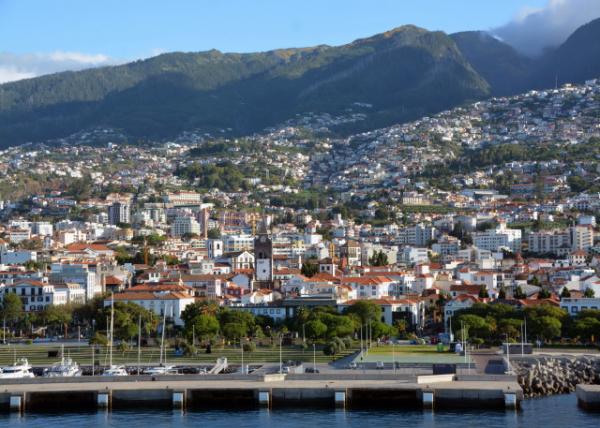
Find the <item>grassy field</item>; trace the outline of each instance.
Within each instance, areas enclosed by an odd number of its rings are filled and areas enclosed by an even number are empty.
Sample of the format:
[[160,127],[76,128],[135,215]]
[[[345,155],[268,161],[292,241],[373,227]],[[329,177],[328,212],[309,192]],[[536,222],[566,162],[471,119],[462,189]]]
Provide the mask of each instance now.
[[[11,364],[15,358],[27,358],[33,366],[50,365],[58,361],[59,357],[48,357],[49,352],[60,352],[60,345],[33,344],[31,345],[0,345],[0,366]],[[230,363],[241,363],[242,354],[240,348],[213,346],[211,354],[206,354],[203,349],[199,349],[197,356],[177,356],[172,348],[167,351],[167,362],[177,365],[214,363],[220,357],[227,357]],[[260,347],[252,352],[244,352],[244,363],[272,363],[279,362],[279,347]],[[65,356],[69,356],[82,365],[92,365],[92,348],[87,345],[71,345],[64,348]],[[300,347],[284,346],[282,350],[282,360],[313,362],[313,357],[312,347],[303,351]],[[120,364],[137,364],[138,358],[138,351],[136,347],[123,352],[115,348],[113,352],[113,362]],[[154,364],[159,361],[160,347],[142,347],[141,352],[140,364]],[[324,355],[322,351],[317,346],[316,359],[317,363],[326,363],[338,358],[346,356],[358,350],[353,348],[333,357]],[[96,364],[104,365],[108,363],[108,350],[105,346],[94,352],[94,360]]]
[[382,345],[373,347],[369,350],[368,354],[364,355],[362,361],[360,355],[354,360],[357,362],[376,362],[380,361],[388,363],[395,361],[401,363],[424,363],[428,364],[437,363],[446,364],[459,363],[465,363],[465,357],[453,353],[447,352],[447,347],[444,347],[444,352],[438,352],[436,346],[432,345]]

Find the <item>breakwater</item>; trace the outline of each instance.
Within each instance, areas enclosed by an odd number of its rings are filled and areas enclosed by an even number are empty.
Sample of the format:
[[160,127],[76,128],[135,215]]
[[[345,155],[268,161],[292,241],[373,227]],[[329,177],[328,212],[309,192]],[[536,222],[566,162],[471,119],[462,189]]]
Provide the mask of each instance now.
[[517,376],[517,380],[523,391],[525,397],[535,397],[571,393],[575,391],[578,384],[600,384],[600,357],[590,356],[537,356],[533,357],[511,359],[511,367]]

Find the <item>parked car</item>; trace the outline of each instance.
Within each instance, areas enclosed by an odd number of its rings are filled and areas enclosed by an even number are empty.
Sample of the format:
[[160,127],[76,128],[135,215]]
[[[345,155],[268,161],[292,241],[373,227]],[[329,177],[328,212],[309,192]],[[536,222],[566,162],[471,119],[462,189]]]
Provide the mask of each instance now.
[[314,368],[310,367],[305,369],[305,373],[311,373],[316,374],[320,373],[319,369]]

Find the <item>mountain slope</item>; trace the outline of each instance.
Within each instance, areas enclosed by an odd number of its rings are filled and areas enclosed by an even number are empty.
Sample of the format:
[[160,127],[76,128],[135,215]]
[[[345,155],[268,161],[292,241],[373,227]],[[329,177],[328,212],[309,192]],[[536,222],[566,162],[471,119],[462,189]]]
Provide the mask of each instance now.
[[450,36],[455,42],[462,53],[476,71],[488,82],[492,89],[492,94],[498,96],[515,94],[523,91],[526,87],[528,78],[534,65],[534,61],[519,54],[514,48],[485,32],[477,31],[454,33]]
[[581,83],[588,79],[600,77],[600,19],[596,19],[578,29],[557,49],[546,54],[537,65],[535,74],[530,86],[538,88],[554,87],[557,81],[559,85],[566,83]]
[[225,54],[215,51],[196,53],[172,53],[120,66],[64,73],[0,85],[0,146],[64,136],[90,127],[105,126],[117,128],[134,137],[171,137],[184,130],[200,129],[207,133],[230,127],[234,135],[257,131],[306,111],[341,113],[357,102],[373,104],[368,119],[358,125],[365,129],[408,120],[490,95],[490,86],[473,69],[450,37],[440,32],[431,32],[412,26],[405,27],[338,47],[323,46],[247,54]]

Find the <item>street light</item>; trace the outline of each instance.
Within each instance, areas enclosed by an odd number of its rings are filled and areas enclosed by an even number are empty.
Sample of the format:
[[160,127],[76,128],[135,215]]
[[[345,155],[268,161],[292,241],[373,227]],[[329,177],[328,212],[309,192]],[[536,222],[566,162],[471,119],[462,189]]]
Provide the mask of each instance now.
[[280,368],[279,369],[279,373],[281,374],[283,373],[282,358],[282,334],[281,332],[279,337],[280,339],[280,347],[279,364]]
[[241,364],[242,374],[245,374],[244,365],[244,353],[243,342],[243,338],[240,338],[241,356]]
[[316,373],[316,345],[317,344],[313,343],[313,373]]

